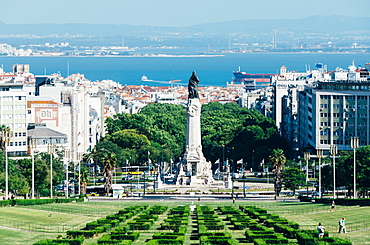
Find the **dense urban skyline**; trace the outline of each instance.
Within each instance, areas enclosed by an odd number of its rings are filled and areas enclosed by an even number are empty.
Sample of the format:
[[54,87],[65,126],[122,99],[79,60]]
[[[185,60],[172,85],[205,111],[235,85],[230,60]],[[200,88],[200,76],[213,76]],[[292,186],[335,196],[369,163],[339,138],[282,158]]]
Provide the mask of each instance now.
[[236,20],[259,19],[291,19],[302,18],[315,15],[343,15],[353,17],[370,17],[369,9],[370,3],[368,0],[355,0],[350,2],[343,0],[335,0],[319,1],[321,0],[301,1],[287,0],[275,1],[263,0],[258,2],[249,0],[245,1],[241,0],[222,1],[224,0],[182,1],[159,0],[155,1],[148,0],[134,1],[109,0],[109,1],[84,0],[78,1],[67,0],[62,2],[50,1],[46,4],[44,0],[35,0],[31,1],[23,0],[16,1],[4,0],[1,5],[4,10],[0,19],[3,23],[12,24],[65,23],[119,24],[138,25],[169,26],[187,26],[215,22],[220,22]]

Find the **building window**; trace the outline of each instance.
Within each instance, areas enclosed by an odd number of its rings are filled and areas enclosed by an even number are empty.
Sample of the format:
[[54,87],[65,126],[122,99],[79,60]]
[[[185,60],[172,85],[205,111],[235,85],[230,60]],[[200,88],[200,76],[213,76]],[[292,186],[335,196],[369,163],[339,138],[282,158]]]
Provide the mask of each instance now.
[[[13,96],[3,96],[2,99],[4,101],[12,101],[13,100]],[[3,89],[2,91],[4,91]],[[7,91],[9,91],[8,89]]]

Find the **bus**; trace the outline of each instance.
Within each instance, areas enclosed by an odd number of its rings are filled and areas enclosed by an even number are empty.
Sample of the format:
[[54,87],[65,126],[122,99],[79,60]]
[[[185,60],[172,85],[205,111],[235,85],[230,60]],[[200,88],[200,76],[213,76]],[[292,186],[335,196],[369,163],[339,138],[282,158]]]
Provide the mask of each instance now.
[[155,172],[152,168],[150,172],[148,166],[124,166],[126,167],[122,167],[122,175],[140,175],[144,174],[144,171],[148,176],[150,173],[154,174]]
[[99,185],[101,186],[87,186],[86,189],[86,195],[89,196],[105,196],[106,193],[104,185]]

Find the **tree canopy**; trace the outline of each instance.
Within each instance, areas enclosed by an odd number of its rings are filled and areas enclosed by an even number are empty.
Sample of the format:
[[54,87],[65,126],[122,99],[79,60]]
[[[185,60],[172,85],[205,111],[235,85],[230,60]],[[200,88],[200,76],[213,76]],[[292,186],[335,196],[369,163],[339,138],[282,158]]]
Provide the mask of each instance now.
[[[100,150],[103,143],[106,147],[109,141],[111,146],[105,148],[113,151],[117,156],[119,165],[126,160],[136,164],[144,164],[148,156],[144,153],[149,151],[151,159],[155,161],[168,161],[172,158],[181,157],[185,150],[186,138],[186,107],[179,105],[155,103],[146,105],[138,114],[118,114],[106,120],[108,135],[96,147]],[[243,163],[248,162],[251,167],[258,166],[262,159],[267,159],[272,149],[278,148],[287,149],[286,141],[279,136],[274,121],[261,115],[258,111],[242,108],[234,103],[221,104],[218,101],[202,105],[201,122],[201,130],[204,156],[213,163],[220,159],[228,159],[234,164],[238,160],[243,159]],[[121,147],[120,151],[116,146]]]

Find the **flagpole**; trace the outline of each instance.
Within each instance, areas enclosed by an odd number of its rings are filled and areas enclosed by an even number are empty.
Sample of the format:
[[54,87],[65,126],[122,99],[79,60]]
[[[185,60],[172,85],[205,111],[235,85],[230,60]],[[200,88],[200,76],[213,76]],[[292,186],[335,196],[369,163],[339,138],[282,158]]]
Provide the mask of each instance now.
[[151,162],[149,156],[150,156],[150,152],[148,150],[148,164],[149,172],[149,176],[151,176],[151,167],[150,166]]

